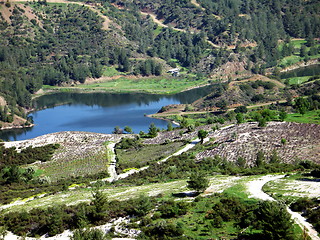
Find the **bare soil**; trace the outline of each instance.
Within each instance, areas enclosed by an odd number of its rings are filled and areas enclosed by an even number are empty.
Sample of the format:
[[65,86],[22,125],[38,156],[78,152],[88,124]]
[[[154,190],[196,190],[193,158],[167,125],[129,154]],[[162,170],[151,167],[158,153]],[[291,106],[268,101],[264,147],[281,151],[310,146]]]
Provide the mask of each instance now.
[[6,106],[7,104],[6,99],[5,101],[4,97],[0,96],[0,106]]
[[[196,157],[198,159],[202,159],[206,157],[213,157],[217,155],[227,159],[229,161],[236,162],[239,157],[243,157],[246,161],[248,166],[254,166],[258,151],[263,151],[267,162],[269,161],[273,151],[276,151],[281,162],[288,163],[293,163],[302,160],[309,160],[320,164],[320,144],[319,140],[320,132],[320,125],[314,124],[305,124],[281,122],[269,122],[267,127],[263,128],[257,127],[257,123],[247,123],[233,126],[223,131],[220,130],[209,134],[209,137],[215,138],[214,142],[207,143],[212,146],[212,149],[198,153]],[[286,143],[282,144],[280,139],[286,139]],[[214,148],[213,144],[217,145]]]
[[1,130],[7,129],[22,128],[29,127],[33,126],[33,124],[26,126],[25,127],[26,119],[23,118],[16,115],[14,115],[13,122],[9,123],[10,122],[4,122],[0,121],[0,123],[2,126],[0,129]]

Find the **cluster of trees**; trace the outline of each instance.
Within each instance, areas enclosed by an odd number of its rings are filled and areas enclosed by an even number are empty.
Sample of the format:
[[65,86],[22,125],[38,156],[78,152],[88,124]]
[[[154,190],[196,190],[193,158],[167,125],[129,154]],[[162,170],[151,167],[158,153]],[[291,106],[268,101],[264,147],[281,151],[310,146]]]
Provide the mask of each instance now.
[[[183,235],[188,236],[186,229],[192,227],[185,223],[179,223],[175,220],[184,217],[188,212],[198,210],[197,214],[199,214],[203,217],[201,221],[209,229],[213,231],[221,228],[226,224],[230,224],[237,229],[239,229],[238,237],[252,239],[256,237],[263,239],[294,239],[294,235],[292,221],[289,214],[286,210],[285,205],[273,202],[262,202],[256,205],[256,202],[244,201],[242,199],[226,194],[216,194],[212,197],[197,197],[195,202],[191,203],[184,201],[175,201],[173,197],[166,200],[141,196],[137,198],[124,201],[113,200],[109,201],[101,191],[97,190],[92,193],[92,200],[89,204],[83,203],[73,206],[66,206],[64,205],[52,207],[45,209],[33,209],[28,212],[11,212],[0,217],[0,223],[8,229],[18,235],[39,236],[46,234],[53,236],[67,229],[75,230],[72,239],[76,240],[87,239],[94,239],[101,240],[112,236],[113,232],[108,233],[108,236],[98,230],[90,229],[90,226],[106,223],[112,219],[119,217],[131,216],[133,221],[139,221],[136,227],[142,230],[137,239],[175,239]],[[248,230],[240,233],[240,229],[250,229]]]
[[[31,94],[37,91],[43,84],[58,85],[75,81],[84,82],[87,77],[101,77],[104,65],[118,65],[118,70],[146,76],[162,74],[162,69],[165,62],[173,67],[177,62],[183,66],[196,71],[208,73],[228,60],[231,51],[222,48],[213,50],[211,45],[207,42],[207,38],[218,44],[236,44],[236,54],[240,51],[254,64],[252,71],[258,73],[263,73],[266,67],[273,66],[280,57],[292,54],[295,50],[288,40],[281,49],[277,47],[279,39],[289,39],[288,37],[303,37],[308,39],[306,46],[301,46],[300,56],[316,53],[319,49],[315,46],[313,37],[319,35],[319,19],[317,15],[318,6],[313,2],[307,2],[300,1],[297,5],[295,1],[274,0],[269,3],[254,0],[250,1],[234,0],[228,2],[203,0],[199,2],[205,10],[197,7],[189,1],[177,1],[143,0],[127,1],[114,0],[110,2],[126,7],[125,11],[116,8],[106,1],[101,1],[105,13],[122,27],[122,32],[110,28],[109,32],[101,30],[101,19],[92,11],[86,7],[70,4],[63,6],[38,3],[31,4],[35,14],[39,15],[39,22],[35,20],[29,21],[24,14],[24,10],[16,6],[11,17],[11,24],[1,19],[0,24],[1,31],[0,36],[0,94],[5,97],[10,110],[1,112],[0,117],[5,121],[12,121],[9,112],[17,114],[16,105],[29,108],[31,104]],[[167,28],[160,29],[150,17],[144,17],[138,12],[142,9],[151,11],[167,23],[177,27],[184,28],[185,32]],[[239,47],[241,42],[258,42],[257,47],[248,51]],[[253,102],[263,100],[261,95],[251,96]],[[273,88],[272,84],[263,84],[265,89]],[[133,60],[142,56],[145,60]],[[196,29],[193,34],[189,29]],[[155,57],[165,60],[160,62]],[[226,105],[221,99],[221,106]],[[46,18],[42,17],[45,13]]]
[[97,77],[101,76],[102,70],[102,65],[107,63],[108,57],[115,48],[111,46],[106,35],[101,29],[98,16],[94,13],[85,7],[69,5],[65,7],[54,5],[50,5],[32,4],[35,13],[45,13],[47,17],[45,19],[40,17],[42,26],[35,22],[30,22],[24,14],[24,10],[15,5],[11,19],[11,24],[2,19],[0,22],[0,70],[0,95],[4,96],[12,113],[16,113],[15,109],[17,105],[27,108],[31,106],[31,95],[41,88],[43,84],[58,85],[64,82],[75,81],[83,82],[87,76]]
[[[156,61],[154,57],[159,57],[170,63],[172,58],[177,59],[181,65],[191,67],[198,63],[208,47],[203,35],[179,32],[168,29],[163,29],[154,35],[154,31],[157,27],[150,17],[146,22],[135,10],[129,11],[120,11],[106,2],[103,2],[107,12],[125,31],[119,34],[116,30],[105,31],[101,30],[101,19],[92,11],[86,7],[70,4],[63,6],[38,3],[31,4],[35,14],[39,15],[39,21],[30,22],[24,14],[24,10],[16,6],[13,12],[11,24],[3,20],[0,21],[1,35],[0,41],[1,45],[0,52],[0,94],[5,97],[11,112],[15,112],[16,106],[31,107],[31,95],[41,88],[43,84],[54,85],[60,85],[73,82],[84,82],[87,77],[99,78],[102,74],[103,67],[107,65],[118,66],[118,70],[146,76],[162,74],[163,62]],[[139,54],[147,59],[140,61],[132,60]],[[4,120],[10,121],[10,115],[4,111]],[[45,14],[46,18],[41,17]]]
[[1,225],[6,226],[9,230],[18,235],[23,236],[27,234],[34,237],[46,234],[53,236],[62,232],[67,229],[74,229],[97,225],[105,223],[115,218],[120,217],[132,216],[139,217],[145,216],[154,206],[154,201],[148,197],[142,195],[138,198],[125,201],[117,201],[119,200],[110,201],[106,198],[105,194],[98,190],[97,190],[92,193],[92,200],[89,205],[85,203],[74,206],[67,206],[65,205],[50,207],[46,209],[33,209],[28,212],[13,212],[9,214],[3,215],[0,218]]
[[308,111],[316,110],[320,108],[320,97],[317,95],[313,95],[307,98],[302,97],[298,97],[294,102],[294,109],[303,115],[304,114]]
[[140,74],[144,76],[148,76],[153,75],[158,76],[162,74],[162,64],[156,61],[151,59],[146,59],[148,60],[143,61],[136,65],[133,71],[133,72],[135,75],[139,75]]
[[38,147],[32,147],[30,146],[21,150],[20,152],[17,151],[15,147],[7,148],[6,149],[2,143],[0,146],[0,169],[7,166],[14,165],[21,165],[33,163],[37,161],[45,162],[50,160],[55,150],[59,148],[59,144],[49,144],[44,146]]
[[57,144],[50,144],[40,147],[36,147],[34,148],[30,146],[18,152],[15,147],[10,148],[6,148],[2,145],[0,145],[0,185],[6,185],[14,183],[27,183],[34,179],[35,171],[32,167],[24,168],[18,166],[28,164],[38,161],[45,162],[50,160],[54,151],[60,146]]
[[[247,175],[264,174],[269,173],[284,172],[301,169],[315,169],[314,165],[307,166],[304,162],[292,164],[281,163],[281,159],[275,152],[267,159],[262,151],[260,151],[256,158],[256,162],[255,166],[247,166],[246,159],[240,158],[235,162],[231,162],[224,159],[219,156],[215,156],[211,158],[206,158],[198,162],[196,160],[194,156],[190,154],[182,154],[179,156],[173,156],[165,162],[160,165],[156,163],[150,165],[147,170],[138,172],[131,175],[124,179],[119,180],[116,184],[122,185],[120,184],[140,185],[153,182],[165,182],[174,179],[188,178],[191,174],[195,172],[205,178],[208,174],[219,173],[229,175],[238,175],[236,174]],[[189,185],[192,187],[193,183],[197,183],[196,177],[189,180],[194,182]],[[204,189],[191,188],[200,191]]]
[[13,117],[12,114],[9,114],[9,110],[7,106],[2,107],[1,105],[0,107],[0,121],[7,122],[11,122],[13,121]]
[[307,198],[300,198],[294,202],[290,205],[290,208],[294,211],[299,212],[303,212],[303,214],[307,219],[310,223],[311,222],[315,229],[318,231],[320,230],[320,210],[318,206],[319,206],[319,200],[315,199],[316,198],[311,199]]
[[[277,60],[281,57],[282,52],[277,49],[278,40],[289,37],[300,37],[312,39],[315,36],[319,35],[319,30],[320,20],[317,13],[320,7],[315,2],[307,3],[301,1],[297,2],[293,0],[288,1],[282,0],[274,0],[270,2],[236,0],[228,1],[219,0],[215,1],[205,0],[199,0],[199,2],[204,9],[198,8],[189,1],[178,1],[142,0],[128,1],[112,0],[112,2],[130,9],[137,9],[148,10],[156,14],[158,19],[163,19],[166,24],[170,24],[182,29],[196,29],[204,34],[212,41],[218,44],[237,44],[237,52],[241,42],[255,42],[259,45],[253,52],[249,53],[251,61],[257,66],[269,67],[275,65]],[[291,48],[282,50],[284,55],[289,54]]]

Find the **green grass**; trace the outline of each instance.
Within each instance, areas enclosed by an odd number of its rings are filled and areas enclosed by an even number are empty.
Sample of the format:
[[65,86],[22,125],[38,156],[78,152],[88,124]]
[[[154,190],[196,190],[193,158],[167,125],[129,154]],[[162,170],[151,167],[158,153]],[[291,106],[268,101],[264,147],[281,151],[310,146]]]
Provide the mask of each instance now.
[[[308,41],[305,40],[292,40],[291,43],[295,49],[299,49],[302,47],[300,46],[304,44]],[[285,43],[286,42],[282,42],[278,45],[278,49],[281,51],[282,50]]]
[[101,153],[86,157],[77,159],[63,159],[45,162],[37,166],[42,175],[48,176],[53,181],[60,180],[58,179],[64,178],[84,176],[101,172],[107,170],[107,160],[105,152],[101,152]]
[[157,27],[153,32],[153,33],[155,37],[159,35],[162,31],[163,27],[159,26],[157,26]]
[[293,44],[294,48],[299,48],[300,49],[302,44],[303,45],[308,42],[305,40],[294,40],[290,42]]
[[105,67],[103,70],[103,71],[102,75],[107,77],[111,77],[116,76],[121,74],[123,73],[121,73],[114,67]]
[[118,161],[117,164],[117,169],[121,171],[130,168],[140,168],[144,166],[149,165],[154,162],[162,159],[179,150],[184,144],[181,142],[175,142],[163,145],[158,144],[150,145],[145,145],[141,148],[137,149],[132,148],[132,149],[116,149]]
[[302,115],[298,113],[288,114],[287,119],[286,117],[285,121],[290,122],[307,123],[311,123],[320,124],[320,110],[315,110],[313,111],[309,111],[303,115]]
[[36,177],[40,176],[45,172],[41,169],[36,169],[35,172],[34,177]]
[[248,196],[249,196],[246,191],[246,186],[243,184],[240,183],[230,187],[223,191],[223,193],[227,194],[231,196],[235,196],[247,201],[248,200],[252,201],[254,203],[259,202],[255,199],[249,199]]
[[304,76],[302,77],[298,77],[288,78],[289,82],[290,85],[295,84],[300,84],[306,82],[310,79],[311,76]]
[[198,124],[202,125],[207,123],[207,118],[211,116],[207,116],[207,114],[192,114],[192,113],[185,115],[182,116],[178,115],[173,115],[176,113],[172,112],[172,115],[166,116],[164,118],[172,121],[179,122],[183,119],[183,117],[185,118],[189,126],[190,125],[194,125]]
[[193,79],[178,77],[180,78],[166,77],[160,76],[162,77],[156,77],[136,79],[129,79],[124,77],[114,80],[104,82],[85,85],[79,85],[72,88],[74,89],[97,90],[109,91],[122,92],[140,92],[161,93],[166,94],[177,93],[185,90],[189,88],[198,86],[206,84],[208,80],[202,79]]
[[[293,55],[285,57],[280,60],[278,64],[279,67],[284,68],[302,61],[305,59],[299,56],[301,46],[307,43],[307,41],[305,40],[294,40],[290,42],[293,46],[295,50]],[[320,57],[320,54],[316,54],[318,55],[309,56],[311,60],[312,59],[316,59]],[[281,43],[278,47],[279,50],[282,50],[283,46],[284,43]],[[307,47],[306,50],[309,51],[311,47]],[[316,44],[319,46],[320,44]]]
[[278,64],[278,66],[283,67],[281,68],[285,68],[286,67],[302,61],[304,61],[302,60],[304,59],[299,56],[295,55],[291,55],[291,56],[284,57],[283,60],[282,58]]
[[54,86],[48,85],[44,85],[43,84],[42,89],[46,90],[44,89],[51,89],[49,90],[54,89],[58,87]]
[[[177,193],[187,191],[186,184],[187,186],[186,180],[180,180],[164,183],[160,183],[146,184],[142,186],[138,186],[130,187],[126,186],[117,188],[107,185],[100,188],[106,195],[109,200],[119,200],[123,201],[129,198],[139,197],[141,194],[150,195],[156,195],[161,193],[165,197],[169,197],[173,193]],[[34,208],[45,208],[59,204],[75,205],[84,202],[89,202],[92,198],[92,188],[78,188],[71,191],[66,191],[57,193],[52,195],[48,195],[25,203],[26,204],[11,207],[4,210],[4,212],[13,211],[28,211]]]

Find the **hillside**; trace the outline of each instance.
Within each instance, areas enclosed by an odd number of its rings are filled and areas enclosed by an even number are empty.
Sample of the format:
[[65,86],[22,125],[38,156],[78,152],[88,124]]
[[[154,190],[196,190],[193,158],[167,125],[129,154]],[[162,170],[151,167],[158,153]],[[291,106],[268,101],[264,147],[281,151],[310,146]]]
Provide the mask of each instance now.
[[[159,99],[166,95],[169,103],[178,93],[185,92],[185,98],[189,104],[176,104],[160,107],[159,112],[148,116],[169,121],[166,129],[161,129],[151,122],[146,132],[126,126],[114,126],[113,134],[73,131],[57,132],[22,141],[0,142],[0,239],[104,240],[111,239],[189,240],[193,239],[264,240],[320,240],[320,141],[320,14],[320,3],[316,0],[102,0],[75,1],[60,0],[11,0],[0,2],[0,129],[33,127],[35,123],[30,112],[62,105],[83,104],[91,107],[80,114],[88,117],[89,112],[98,112],[91,106],[98,106],[121,125],[117,116],[133,119],[130,114],[113,115],[106,107],[118,109],[132,99],[139,105],[148,105],[152,98],[159,105]],[[106,115],[99,113],[91,124],[106,126]],[[89,121],[74,113],[81,124],[87,126]],[[199,90],[200,98],[194,96],[190,89]],[[63,112],[53,117],[69,119]],[[130,111],[135,111],[136,107],[130,101]],[[44,125],[50,127],[46,117]]]
[[[181,136],[178,129],[160,133],[154,138],[139,139],[131,135],[112,135],[71,132],[51,134],[25,141],[5,143],[5,147],[15,147],[23,153],[23,149],[42,148],[54,144],[58,144],[52,154],[52,159],[45,162],[36,162],[24,166],[25,174],[33,169],[34,177],[28,182],[19,182],[8,184],[2,181],[2,187],[1,199],[13,197],[11,189],[22,198],[7,205],[0,206],[4,214],[0,220],[8,229],[16,234],[22,235],[28,232],[28,236],[40,236],[46,233],[59,239],[64,239],[72,233],[69,229],[100,225],[96,228],[108,233],[110,238],[116,236],[150,239],[160,239],[165,235],[172,239],[183,234],[192,239],[207,239],[211,236],[246,239],[259,236],[244,228],[265,229],[258,225],[249,225],[245,222],[248,217],[244,212],[250,209],[255,212],[249,219],[259,219],[259,210],[264,205],[256,199],[271,199],[260,190],[264,184],[268,183],[268,194],[272,193],[288,203],[304,197],[312,197],[317,196],[319,182],[302,172],[308,172],[317,167],[312,161],[318,162],[319,147],[316,141],[318,125],[281,123],[269,123],[266,128],[257,128],[255,124],[232,125],[223,127],[219,130],[212,130],[212,125],[200,127],[194,132],[186,132]],[[193,140],[175,153],[163,152],[161,157],[153,161],[151,152],[140,153],[145,157],[138,159],[131,170],[120,174],[112,173],[112,165],[119,171],[124,163],[124,156],[152,147],[170,148],[173,142],[179,143],[183,140]],[[203,175],[209,182],[203,194],[195,193],[188,185],[193,172]],[[202,145],[194,138],[200,129],[205,129],[210,133]],[[94,214],[98,203],[90,201],[103,193],[105,197],[95,201],[105,204],[100,214]],[[283,175],[263,176],[254,174],[284,172],[292,171],[296,172],[287,179]],[[110,164],[108,169],[98,169],[100,161],[96,153],[100,151],[104,152],[104,164]],[[160,222],[166,226],[166,230],[154,232]],[[297,226],[294,239],[300,239],[302,232]],[[263,149],[265,154],[258,164],[259,149]],[[308,233],[314,239],[318,239],[311,226]],[[78,214],[84,210],[82,217],[86,222],[80,222]],[[116,162],[111,161],[115,146]],[[81,161],[89,156],[91,164]],[[111,148],[106,152],[105,146],[106,141]],[[284,194],[281,187],[284,183],[287,187]],[[110,179],[105,171],[116,176]],[[281,138],[286,138],[286,144],[281,144]],[[277,160],[271,153],[277,150]],[[99,174],[89,176],[91,170]],[[219,210],[222,203],[224,211],[227,215]],[[24,211],[28,211],[28,217],[23,216]],[[245,161],[239,161],[240,155]],[[238,207],[232,210],[231,205]],[[40,225],[45,220],[46,225]],[[290,229],[286,234],[292,234]],[[301,221],[302,226],[307,223]],[[16,237],[9,234],[8,237]]]
[[[89,79],[96,79],[109,76],[111,68],[117,70],[111,75],[135,75],[141,77],[162,75],[167,79],[173,78],[164,73],[171,68],[180,67],[184,78],[190,78],[194,83],[191,87],[201,84],[205,84],[209,81],[246,78],[258,73],[265,74],[265,68],[276,67],[284,68],[298,60],[309,60],[318,57],[319,48],[313,38],[318,35],[319,24],[318,5],[316,1],[298,1],[274,1],[269,4],[253,1],[249,3],[239,0],[233,0],[227,5],[221,2],[211,3],[207,1],[111,1],[79,3],[60,0],[52,0],[36,3],[11,1],[1,4],[1,47],[0,56],[1,70],[0,74],[1,94],[6,100],[8,104],[0,121],[12,123],[14,113],[24,118],[27,110],[31,108],[31,95],[38,91],[43,85],[64,86],[75,86]],[[297,60],[284,62],[282,58],[290,58],[299,50],[290,38],[306,38],[307,42]],[[106,90],[118,90],[114,83],[112,88],[106,86]],[[111,81],[107,77],[99,81]],[[210,75],[210,79],[202,78]],[[272,23],[267,29],[267,23]],[[159,85],[150,87],[156,89]]]

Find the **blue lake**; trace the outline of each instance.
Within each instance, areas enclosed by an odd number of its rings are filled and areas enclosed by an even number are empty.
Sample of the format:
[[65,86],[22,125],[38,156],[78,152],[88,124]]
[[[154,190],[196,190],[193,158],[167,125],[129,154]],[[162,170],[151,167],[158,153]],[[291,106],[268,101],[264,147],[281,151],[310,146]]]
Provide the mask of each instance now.
[[36,99],[33,104],[37,110],[29,115],[33,117],[35,126],[31,128],[8,130],[0,131],[0,139],[7,141],[30,139],[45,134],[63,131],[82,131],[102,133],[111,133],[114,129],[116,125],[123,129],[126,126],[130,126],[136,134],[142,131],[147,132],[150,124],[155,123],[157,127],[166,129],[168,122],[162,120],[145,117],[145,115],[158,112],[162,106],[171,104],[190,103],[206,95],[210,92],[210,86],[173,95],[133,94],[88,93],[57,93],[43,96]]

